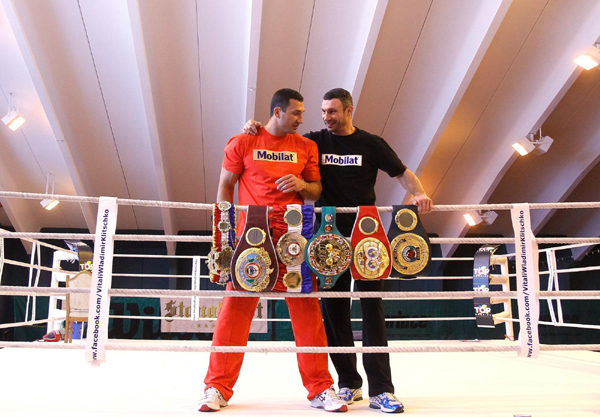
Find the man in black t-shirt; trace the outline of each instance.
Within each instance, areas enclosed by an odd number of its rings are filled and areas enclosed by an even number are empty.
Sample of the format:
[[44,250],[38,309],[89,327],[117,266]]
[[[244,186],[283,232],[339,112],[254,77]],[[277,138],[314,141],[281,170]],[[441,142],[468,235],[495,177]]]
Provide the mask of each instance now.
[[[349,92],[339,87],[326,93],[323,98],[322,114],[326,129],[304,135],[317,143],[319,150],[320,166],[323,190],[315,206],[354,207],[375,205],[376,198],[374,189],[378,171],[382,170],[399,181],[403,188],[412,193],[411,204],[417,205],[421,214],[431,211],[432,203],[415,174],[407,169],[389,145],[380,137],[361,130],[352,124],[353,102]],[[402,403],[395,397],[388,353],[363,354],[363,362],[369,385],[370,407],[389,413],[401,413],[404,409]],[[321,302],[324,321],[329,346],[354,346],[350,309],[350,298],[323,298]],[[351,404],[362,399],[362,378],[358,372],[356,354],[330,354],[331,358],[338,374],[339,396]],[[361,298],[363,321],[363,346],[388,346],[382,298]],[[351,234],[356,215],[337,213],[336,224],[340,232],[348,238]],[[358,280],[354,282],[356,291],[383,291],[383,280],[370,281]],[[350,291],[352,279],[349,270],[340,276],[332,291]],[[255,132],[261,123],[249,121],[244,128],[247,133]]]

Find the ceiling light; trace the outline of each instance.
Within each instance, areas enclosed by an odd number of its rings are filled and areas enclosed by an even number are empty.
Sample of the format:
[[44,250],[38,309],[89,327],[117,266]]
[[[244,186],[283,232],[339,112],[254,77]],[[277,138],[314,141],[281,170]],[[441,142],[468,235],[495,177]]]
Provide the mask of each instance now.
[[547,152],[549,148],[552,144],[555,141],[549,136],[545,136],[540,138],[540,140],[531,142],[534,144],[535,148],[533,151],[534,154],[539,155]]
[[520,139],[512,145],[515,150],[521,155],[526,155],[529,153],[533,153],[539,155],[546,153],[554,141],[550,136],[542,136],[542,132],[540,127],[539,134],[540,140],[534,140],[534,133],[530,133],[525,137]]
[[12,105],[12,92],[10,95],[8,110],[7,115],[2,118],[2,122],[6,125],[12,130],[14,131],[20,127],[25,121],[23,117],[18,114],[18,109]]
[[2,118],[2,120],[10,129],[14,131],[20,127],[25,121],[25,119],[17,113],[16,109],[12,108],[14,109],[9,109],[7,115]]
[[519,154],[523,156],[526,155],[531,152],[535,149],[535,148],[534,144],[527,138],[525,137],[520,139],[516,142],[512,144],[512,146]]
[[587,70],[594,68],[600,64],[600,49],[596,45],[590,47],[588,51],[584,54],[575,59],[574,62],[583,68]]
[[469,226],[475,226],[479,224],[490,225],[495,221],[498,216],[497,212],[493,211],[471,211],[463,215],[466,221]]
[[49,210],[51,210],[59,204],[59,201],[57,200],[43,199],[40,203],[44,209]]
[[470,212],[463,215],[466,221],[469,226],[474,226],[480,223],[481,222],[481,218],[477,212]]
[[[40,203],[44,209],[49,210],[51,210],[59,204],[59,201],[55,199],[43,199]],[[44,193],[48,194],[49,189],[50,177],[50,173],[48,173],[46,177],[47,179],[46,188],[46,192]],[[55,186],[54,182],[52,182],[52,194],[54,194],[54,186]]]

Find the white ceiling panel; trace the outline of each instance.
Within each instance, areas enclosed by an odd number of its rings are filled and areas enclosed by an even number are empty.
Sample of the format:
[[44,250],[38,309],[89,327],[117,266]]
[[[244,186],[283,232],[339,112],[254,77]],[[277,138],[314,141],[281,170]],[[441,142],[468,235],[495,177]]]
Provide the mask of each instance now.
[[[320,107],[324,92],[340,86],[354,93],[356,126],[384,137],[410,168],[418,174],[435,204],[472,204],[486,202],[598,200],[598,167],[600,135],[600,71],[581,73],[571,61],[600,38],[600,2],[596,0],[419,0],[224,0],[106,0],[0,0],[0,106],[6,106],[10,92],[28,122],[15,133],[0,125],[0,191],[44,192],[48,171],[56,185],[56,192],[65,194],[211,203],[215,200],[224,146],[250,116],[267,123],[272,93],[285,86],[302,91],[307,109],[301,132],[323,128]],[[33,232],[45,227],[95,229],[96,206],[64,203],[52,212],[44,211],[38,201],[1,198],[0,225]],[[121,207],[118,228],[138,230],[153,229],[172,234],[182,231],[210,229],[210,212]],[[534,215],[535,228],[542,233],[598,235],[600,215],[590,212],[569,222],[568,212],[551,211]],[[556,141],[546,155],[518,159],[510,146],[517,139],[540,128]],[[459,236],[467,231],[460,213],[442,212],[423,217],[427,230],[445,236]],[[393,180],[381,174],[377,188],[379,205],[405,202],[405,191]],[[508,217],[472,232],[512,234]]]

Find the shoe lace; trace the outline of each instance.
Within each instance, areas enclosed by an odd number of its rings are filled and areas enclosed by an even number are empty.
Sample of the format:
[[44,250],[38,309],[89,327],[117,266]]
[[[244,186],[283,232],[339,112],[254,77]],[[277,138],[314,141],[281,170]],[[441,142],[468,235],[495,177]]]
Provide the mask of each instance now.
[[331,399],[335,401],[335,400],[344,401],[335,391],[332,387],[325,391],[325,395],[330,397]]
[[208,388],[204,393],[203,398],[201,399],[212,400],[220,395],[219,391],[214,388]]
[[394,401],[400,403],[399,399],[393,394],[388,392],[386,392],[382,394],[383,397],[389,399],[387,400]]

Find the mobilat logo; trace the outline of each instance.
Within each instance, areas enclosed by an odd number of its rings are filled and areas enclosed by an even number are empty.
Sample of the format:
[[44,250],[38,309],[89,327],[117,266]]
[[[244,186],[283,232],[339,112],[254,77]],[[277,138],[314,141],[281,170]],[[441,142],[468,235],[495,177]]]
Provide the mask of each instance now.
[[261,161],[284,162],[297,163],[298,161],[297,152],[281,151],[279,152],[266,150],[254,149],[253,152],[253,160],[257,161]]
[[341,155],[343,156],[332,154],[322,154],[321,164],[324,165],[353,166],[362,166],[362,155]]

